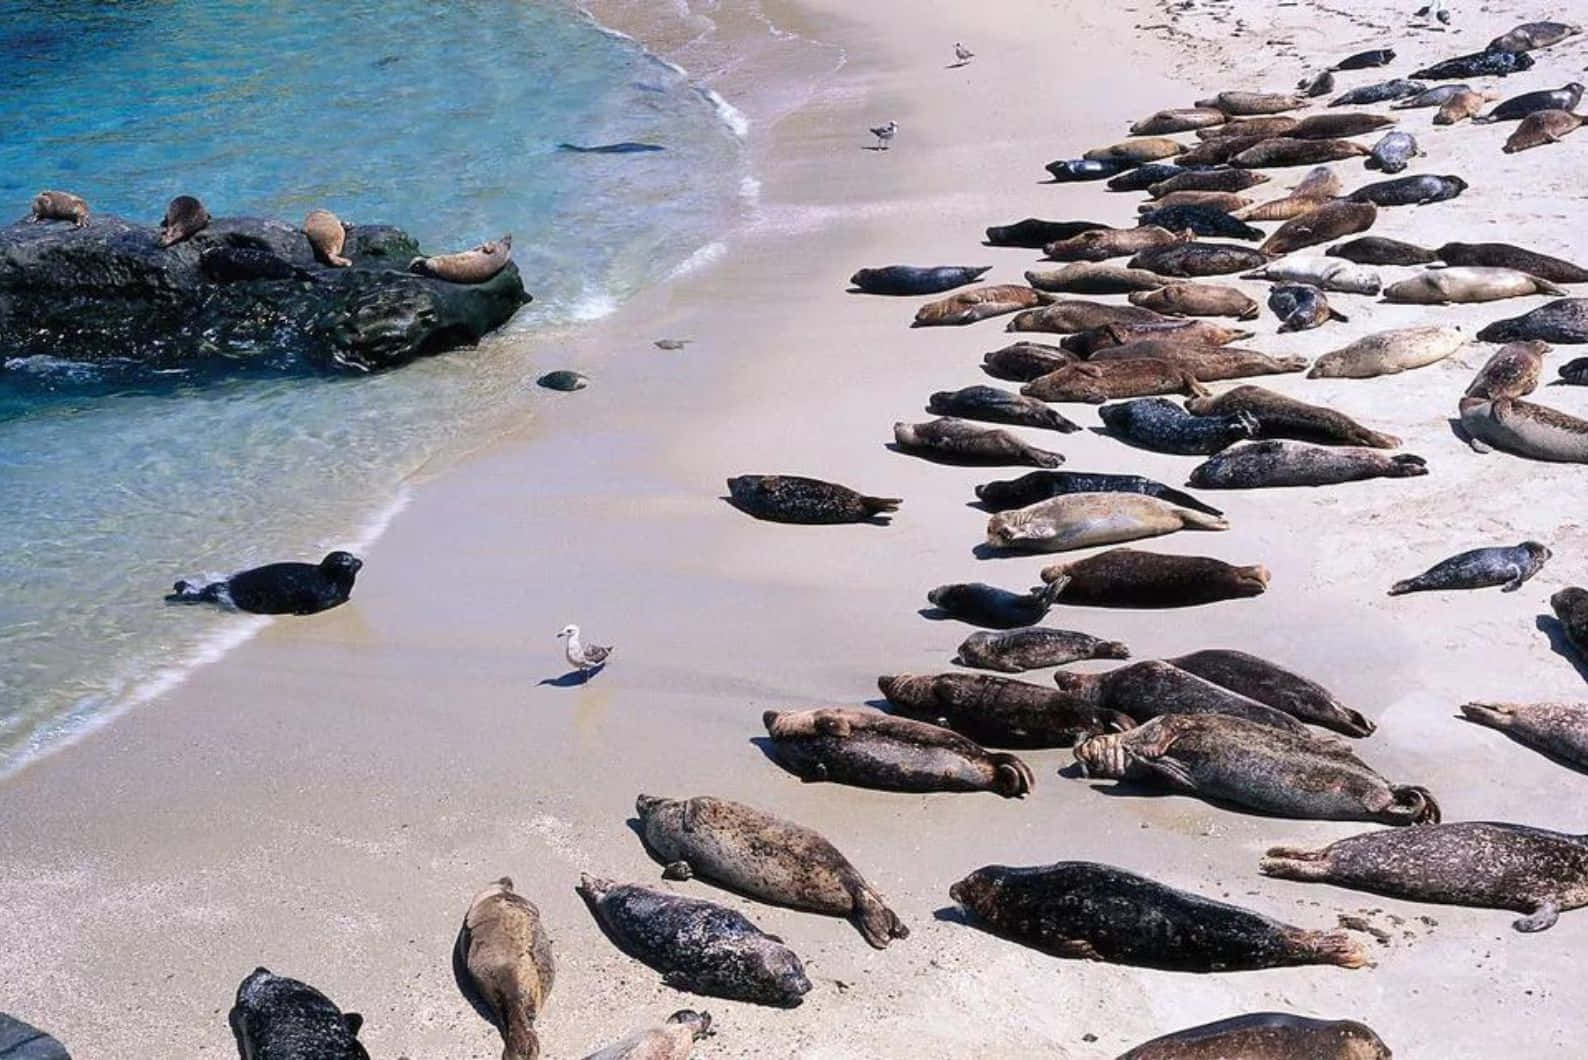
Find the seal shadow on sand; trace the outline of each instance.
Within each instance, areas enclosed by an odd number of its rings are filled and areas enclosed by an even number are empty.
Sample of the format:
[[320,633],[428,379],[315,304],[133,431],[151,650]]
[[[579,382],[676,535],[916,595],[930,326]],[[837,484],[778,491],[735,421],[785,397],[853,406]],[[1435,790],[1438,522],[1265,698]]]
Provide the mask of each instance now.
[[1572,664],[1579,676],[1588,682],[1588,664],[1567,638],[1564,627],[1557,617],[1551,614],[1538,614],[1535,623],[1536,628],[1548,636],[1551,649]]
[[[881,526],[890,526],[892,521],[890,513],[881,513],[861,520],[851,520],[847,523],[841,524],[802,524],[805,525],[848,525],[859,524]],[[729,506],[758,521],[776,523],[781,521],[764,519],[740,505],[730,494],[719,495],[718,499],[726,502]]]
[[452,954],[452,970],[457,988],[477,1014],[500,1032],[505,1032],[496,1015],[476,989],[466,963],[467,957],[464,947],[464,934],[460,926],[455,942]]
[[603,671],[606,664],[604,663],[589,670],[572,670],[554,678],[545,678],[538,682],[539,686],[566,687],[578,687],[588,683],[591,677]]

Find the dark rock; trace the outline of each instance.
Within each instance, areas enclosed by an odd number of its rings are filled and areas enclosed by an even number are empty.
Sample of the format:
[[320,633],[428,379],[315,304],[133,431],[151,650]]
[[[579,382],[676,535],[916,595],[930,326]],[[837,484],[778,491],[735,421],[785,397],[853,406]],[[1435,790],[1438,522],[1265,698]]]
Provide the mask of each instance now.
[[0,1060],[70,1060],[70,1055],[62,1044],[49,1035],[4,1013],[0,1013]]

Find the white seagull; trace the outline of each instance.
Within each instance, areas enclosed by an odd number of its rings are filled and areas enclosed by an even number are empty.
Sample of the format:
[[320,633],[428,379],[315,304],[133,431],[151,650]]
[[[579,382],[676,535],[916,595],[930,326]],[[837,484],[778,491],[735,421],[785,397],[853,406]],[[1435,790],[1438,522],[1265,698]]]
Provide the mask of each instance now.
[[974,57],[974,53],[971,51],[960,42],[955,42],[954,47],[954,54],[960,65],[967,63]]
[[580,640],[580,630],[577,625],[569,624],[558,633],[558,638],[566,638],[565,655],[568,663],[585,675],[604,666],[612,650],[612,646],[584,645]]
[[871,127],[870,132],[878,138],[877,150],[888,150],[890,142],[896,134],[899,124],[891,119],[885,126]]

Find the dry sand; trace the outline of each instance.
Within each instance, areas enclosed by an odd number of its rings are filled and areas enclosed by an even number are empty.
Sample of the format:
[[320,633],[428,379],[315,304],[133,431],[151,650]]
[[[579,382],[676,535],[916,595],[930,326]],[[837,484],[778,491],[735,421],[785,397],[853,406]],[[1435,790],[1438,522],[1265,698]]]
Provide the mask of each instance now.
[[[455,991],[448,962],[454,932],[476,887],[506,872],[542,907],[561,965],[541,1029],[548,1057],[572,1057],[686,1005],[713,1011],[720,1031],[700,1057],[1111,1056],[1152,1035],[1241,1012],[1269,1009],[1366,1020],[1404,1057],[1577,1056],[1585,1000],[1573,958],[1588,945],[1588,914],[1569,914],[1543,936],[1513,933],[1508,913],[1422,906],[1258,877],[1255,860],[1273,842],[1323,843],[1364,826],[1264,819],[1181,798],[1111,798],[1102,786],[1055,775],[1069,752],[1030,752],[1037,790],[1021,802],[984,795],[907,796],[796,782],[756,748],[762,710],[871,700],[879,672],[942,670],[967,627],[919,618],[927,588],[948,580],[1032,585],[1044,558],[976,560],[985,514],[966,506],[974,483],[1009,474],[938,466],[887,450],[893,420],[919,418],[928,392],[980,382],[979,354],[1005,343],[1001,319],[965,329],[907,330],[915,302],[844,294],[853,268],[892,262],[994,264],[991,282],[1017,281],[1036,253],[979,247],[981,228],[1031,215],[1130,222],[1138,200],[1091,185],[1039,185],[1044,162],[1122,137],[1130,119],[1228,87],[1286,88],[1322,60],[1389,43],[1402,53],[1392,69],[1339,75],[1347,88],[1478,47],[1515,22],[1565,11],[1508,2],[1462,6],[1454,31],[1415,30],[1383,3],[1197,3],[1180,10],[1004,0],[998,6],[804,0],[707,24],[692,14],[647,39],[749,111],[761,206],[715,264],[636,299],[608,321],[566,337],[557,361],[590,371],[591,389],[549,399],[535,421],[429,481],[373,549],[351,605],[311,620],[284,621],[161,699],[0,785],[0,1006],[57,1033],[80,1058],[231,1056],[225,1013],[237,982],[259,963],[311,982],[368,1019],[362,1036],[374,1057],[496,1057],[500,1042]],[[1151,546],[1270,566],[1266,596],[1175,613],[1058,609],[1051,623],[1128,641],[1141,659],[1210,646],[1243,647],[1314,675],[1382,725],[1361,753],[1393,779],[1433,787],[1447,815],[1580,830],[1579,776],[1453,715],[1466,699],[1579,696],[1583,677],[1535,625],[1555,588],[1584,579],[1579,469],[1473,454],[1450,428],[1456,398],[1487,351],[1475,348],[1448,363],[1374,381],[1262,380],[1402,436],[1432,467],[1427,478],[1215,496],[1234,529],[1164,538]],[[884,953],[870,950],[847,923],[744,902],[698,882],[665,885],[733,904],[802,953],[816,986],[801,1008],[787,1013],[676,993],[605,940],[572,889],[581,871],[658,884],[659,874],[626,823],[637,792],[737,797],[821,829],[875,882],[914,931]],[[1203,977],[1056,960],[966,927],[946,914],[948,884],[979,865],[1101,859],[1316,929],[1360,912],[1390,935],[1371,971],[1308,968]],[[1388,211],[1374,233],[1417,241],[1501,239],[1584,260],[1582,171],[1588,134],[1528,154],[1501,155],[1506,126],[1430,128],[1430,110],[1402,116],[1429,152],[1412,172],[1460,172],[1473,188],[1454,202]],[[773,471],[819,475],[906,500],[892,527],[790,528],[752,521],[720,501],[727,474]],[[1385,597],[1387,585],[1465,547],[1544,539],[1556,559],[1521,591]],[[1544,300],[1433,310],[1338,296],[1352,323],[1278,338],[1266,312],[1254,347],[1313,355],[1380,328],[1437,319],[1475,328]],[[1091,432],[1059,438],[1069,468],[1144,473],[1178,485],[1195,460],[1142,452]],[[545,685],[564,670],[553,633],[569,620],[618,649],[610,669],[585,686]],[[1573,79],[1588,53],[1579,37],[1497,86],[1508,95]],[[865,151],[865,128],[894,117],[902,127],[892,152]],[[1552,387],[1543,400],[1582,413],[1588,394]],[[968,67],[946,70],[956,38],[979,53]],[[695,339],[678,353],[651,347],[664,334]],[[1347,187],[1376,178],[1344,161]]]

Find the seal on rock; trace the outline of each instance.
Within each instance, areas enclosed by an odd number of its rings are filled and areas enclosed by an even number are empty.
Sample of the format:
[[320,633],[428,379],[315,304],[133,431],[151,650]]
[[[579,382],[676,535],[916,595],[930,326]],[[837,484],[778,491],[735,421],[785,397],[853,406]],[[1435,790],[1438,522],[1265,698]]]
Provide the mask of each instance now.
[[1093,659],[1127,659],[1131,653],[1123,642],[1103,640],[1085,633],[1043,626],[1034,626],[1004,631],[979,631],[970,635],[961,643],[953,660],[958,665],[1008,673],[1013,673],[1064,665],[1071,662]]
[[1308,373],[1308,378],[1365,378],[1398,373],[1435,363],[1451,355],[1464,344],[1465,338],[1457,326],[1425,325],[1378,332],[1319,357]]
[[1550,46],[1582,32],[1581,27],[1574,24],[1550,21],[1539,21],[1521,24],[1509,31],[1494,38],[1487,47],[1487,51],[1512,52],[1525,52]]
[[86,227],[91,212],[86,201],[78,195],[58,190],[45,190],[38,193],[32,201],[29,221],[34,224],[49,220],[63,220],[73,222],[74,229]]
[[947,266],[925,267],[893,265],[876,268],[863,268],[855,272],[849,280],[852,285],[865,293],[902,296],[936,294],[974,282],[991,269],[991,266]]
[[1529,115],[1521,122],[1502,147],[1502,151],[1508,154],[1556,143],[1585,123],[1588,119],[1564,110],[1542,110]]
[[1191,369],[1167,360],[1142,357],[1116,361],[1083,362],[1064,365],[1029,382],[1021,390],[1022,395],[1042,401],[1072,401],[1099,404],[1111,399],[1139,397],[1169,393],[1202,394],[1207,392]]
[[1351,262],[1317,255],[1292,255],[1243,275],[1242,279],[1259,279],[1282,284],[1307,284],[1326,291],[1372,295],[1378,294],[1382,286],[1378,272]]
[[1377,212],[1375,204],[1347,201],[1329,201],[1286,222],[1277,229],[1259,248],[1264,258],[1252,267],[1257,268],[1267,263],[1267,259],[1366,230],[1376,222]]
[[1488,400],[1523,397],[1536,389],[1543,368],[1543,355],[1551,350],[1547,343],[1536,341],[1508,343],[1489,358],[1466,390],[1464,397]]
[[1381,450],[1363,447],[1314,445],[1297,441],[1275,439],[1248,443],[1219,453],[1192,470],[1188,478],[1189,485],[1217,489],[1243,489],[1294,486],[1323,486],[1383,477],[1390,478],[1413,477],[1427,474],[1426,460],[1411,454],[1387,454]]
[[1150,1040],[1121,1055],[1118,1060],[1302,1060],[1391,1060],[1391,1050],[1369,1026],[1353,1020],[1321,1020],[1278,1012],[1262,1012],[1236,1016],[1169,1034]]
[[1502,398],[1494,400],[1463,398],[1459,403],[1460,422],[1473,451],[1487,453],[1496,448],[1519,456],[1554,462],[1588,462],[1588,421],[1549,407],[1517,399]]
[[346,237],[346,226],[334,213],[323,209],[315,209],[306,216],[303,226],[303,230],[313,250],[315,257],[328,266],[340,268],[352,266],[351,260],[342,255]]
[[1588,704],[1547,702],[1527,703],[1489,703],[1471,702],[1461,706],[1462,713],[1469,721],[1504,732],[1521,744],[1582,770],[1588,770]]
[[1259,305],[1243,292],[1232,287],[1210,284],[1184,283],[1168,283],[1153,290],[1132,292],[1127,298],[1130,303],[1165,315],[1208,316],[1226,316],[1241,320],[1256,319],[1260,313]]
[[1330,106],[1341,106],[1360,105],[1394,101],[1416,96],[1426,91],[1427,86],[1418,81],[1406,79],[1396,79],[1362,86],[1349,90],[1330,101]]
[[503,1060],[535,1060],[540,1054],[540,1041],[533,1026],[553,987],[556,962],[537,907],[515,892],[511,878],[503,877],[474,895],[455,942],[455,963],[467,974],[458,978],[473,993],[468,999],[490,1013],[504,1040]]
[[1041,305],[1046,299],[1030,286],[1005,284],[975,288],[921,306],[916,313],[911,327],[944,326],[959,326]]
[[983,355],[983,370],[993,377],[1012,381],[1027,382],[1077,361],[1077,356],[1056,346],[1030,342],[1017,342]]
[[1448,265],[1494,267],[1514,269],[1556,284],[1588,283],[1588,269],[1563,259],[1504,243],[1470,243],[1452,242],[1443,245],[1432,253]]
[[1257,249],[1233,244],[1193,241],[1154,247],[1137,253],[1129,261],[1129,267],[1145,269],[1162,275],[1182,278],[1237,273],[1259,267],[1269,260],[1266,253]]
[[1198,416],[1219,416],[1245,412],[1257,418],[1260,438],[1286,438],[1326,445],[1362,446],[1385,449],[1400,447],[1401,439],[1366,428],[1334,409],[1306,403],[1255,385],[1243,385],[1216,396],[1190,398],[1186,403],[1187,410]]
[[1299,139],[1292,137],[1278,137],[1262,141],[1231,156],[1228,161],[1233,166],[1247,168],[1262,168],[1313,165],[1368,155],[1369,149],[1351,140],[1335,139]]
[[1349,318],[1332,307],[1321,289],[1309,284],[1288,283],[1275,285],[1271,288],[1268,303],[1270,309],[1281,321],[1279,329],[1281,333],[1313,329],[1331,321],[1349,322]]
[[459,284],[478,284],[486,282],[506,267],[511,257],[512,237],[510,233],[465,251],[447,254],[413,258],[408,264],[408,271]]
[[1525,53],[1497,51],[1483,51],[1460,56],[1434,64],[1412,73],[1411,77],[1432,80],[1451,80],[1471,77],[1494,76],[1502,77],[1534,67],[1534,60]]
[[1183,529],[1224,530],[1229,528],[1225,519],[1188,509],[1182,509],[1154,497],[1132,493],[1085,493],[1061,495],[1024,508],[996,513],[988,520],[986,538],[989,547],[1034,552],[1055,552],[1163,535]]
[[1059,597],[1061,603],[1088,606],[1149,609],[1187,607],[1259,595],[1266,591],[1271,575],[1264,565],[1236,566],[1213,558],[1149,552],[1127,548],[1116,548],[1087,558],[1046,566],[1040,574],[1045,582],[1069,579]]
[[1044,256],[1054,261],[1103,261],[1109,258],[1131,256],[1151,247],[1190,242],[1195,236],[1189,231],[1175,232],[1153,225],[1124,229],[1108,228],[1094,230],[1066,239],[1046,244],[1043,248]]
[[369,1060],[368,1053],[356,1037],[364,1022],[360,1013],[344,1012],[318,989],[300,981],[273,973],[261,966],[242,980],[227,1018],[241,1057],[257,1060]]
[[346,551],[332,551],[317,564],[289,562],[271,564],[238,572],[223,580],[201,585],[180,579],[165,598],[167,603],[215,603],[253,613],[309,615],[340,605],[349,599],[356,575],[363,562]]
[[1407,167],[1412,159],[1424,154],[1413,135],[1405,132],[1396,131],[1386,134],[1373,145],[1364,164],[1369,169],[1376,169],[1388,173],[1399,173]]
[[1196,416],[1166,398],[1142,398],[1101,407],[1099,414],[1109,432],[1143,448],[1184,455],[1203,455],[1217,452],[1240,440],[1256,437],[1259,429],[1258,420],[1246,412],[1223,416]]
[[818,479],[791,475],[747,475],[730,477],[726,482],[733,505],[756,518],[775,522],[814,525],[867,522],[895,512],[902,503],[902,499],[866,496],[847,487]]
[[1049,687],[989,674],[948,673],[935,675],[885,675],[878,678],[878,687],[889,703],[904,715],[952,729],[985,746],[1024,749],[1067,747],[1088,736],[1127,729],[1136,724],[1127,716],[1109,711]]
[[1060,431],[1064,433],[1079,431],[1080,427],[1043,402],[988,386],[970,386],[953,392],[941,391],[931,394],[926,411],[941,415]]
[[1493,322],[1477,332],[1477,340],[1485,342],[1508,342],[1524,340],[1539,340],[1552,343],[1571,344],[1588,343],[1588,298],[1561,298],[1522,315]]
[[1110,228],[1106,224],[1089,221],[1052,221],[1035,218],[1027,218],[1012,224],[988,227],[985,231],[987,245],[1039,249],[1050,243],[1069,239],[1089,231]]
[[211,219],[210,214],[201,201],[192,196],[184,195],[172,199],[168,205],[161,224],[157,242],[160,247],[169,247],[188,238],[207,227]]
[[1217,109],[1228,115],[1240,116],[1274,114],[1307,107],[1311,103],[1306,97],[1290,93],[1266,93],[1232,90],[1223,91],[1208,99],[1195,102],[1197,107]]
[[695,1042],[712,1035],[712,1019],[709,1013],[685,1009],[675,1012],[662,1025],[647,1027],[633,1032],[621,1040],[583,1058],[583,1060],[689,1060]]
[[1001,511],[1027,506],[1052,497],[1073,493],[1118,492],[1140,493],[1160,499],[1177,506],[1192,509],[1212,516],[1222,516],[1222,512],[1183,492],[1152,479],[1134,475],[1057,471],[1034,471],[1015,479],[991,482],[975,487],[976,497],[988,511]]
[[1514,269],[1476,266],[1447,266],[1427,269],[1418,274],[1390,285],[1383,290],[1383,299],[1388,302],[1438,305],[1454,303],[1477,303],[1538,294],[1564,296],[1567,292],[1553,283]]
[[1348,707],[1323,686],[1263,658],[1233,649],[1206,649],[1164,661],[1170,665],[1240,695],[1283,712],[1299,720],[1357,738],[1369,736],[1375,731],[1375,725],[1358,711]]
[[1044,468],[1059,467],[1064,461],[1063,455],[1033,447],[1001,429],[983,427],[962,419],[945,417],[915,425],[898,421],[894,425],[895,442],[901,449],[949,461],[979,464],[1024,464]]
[[1311,731],[1291,714],[1183,670],[1165,661],[1145,660],[1098,674],[1083,674],[1060,670],[1054,676],[1055,683],[1063,691],[1086,698],[1100,706],[1127,714],[1141,724],[1160,715],[1213,713],[1230,715],[1300,735],[1309,735]]
[[1428,264],[1438,259],[1437,253],[1414,244],[1376,236],[1366,236],[1330,247],[1325,252],[1326,256],[1337,257],[1353,263],[1367,265],[1409,265]]

